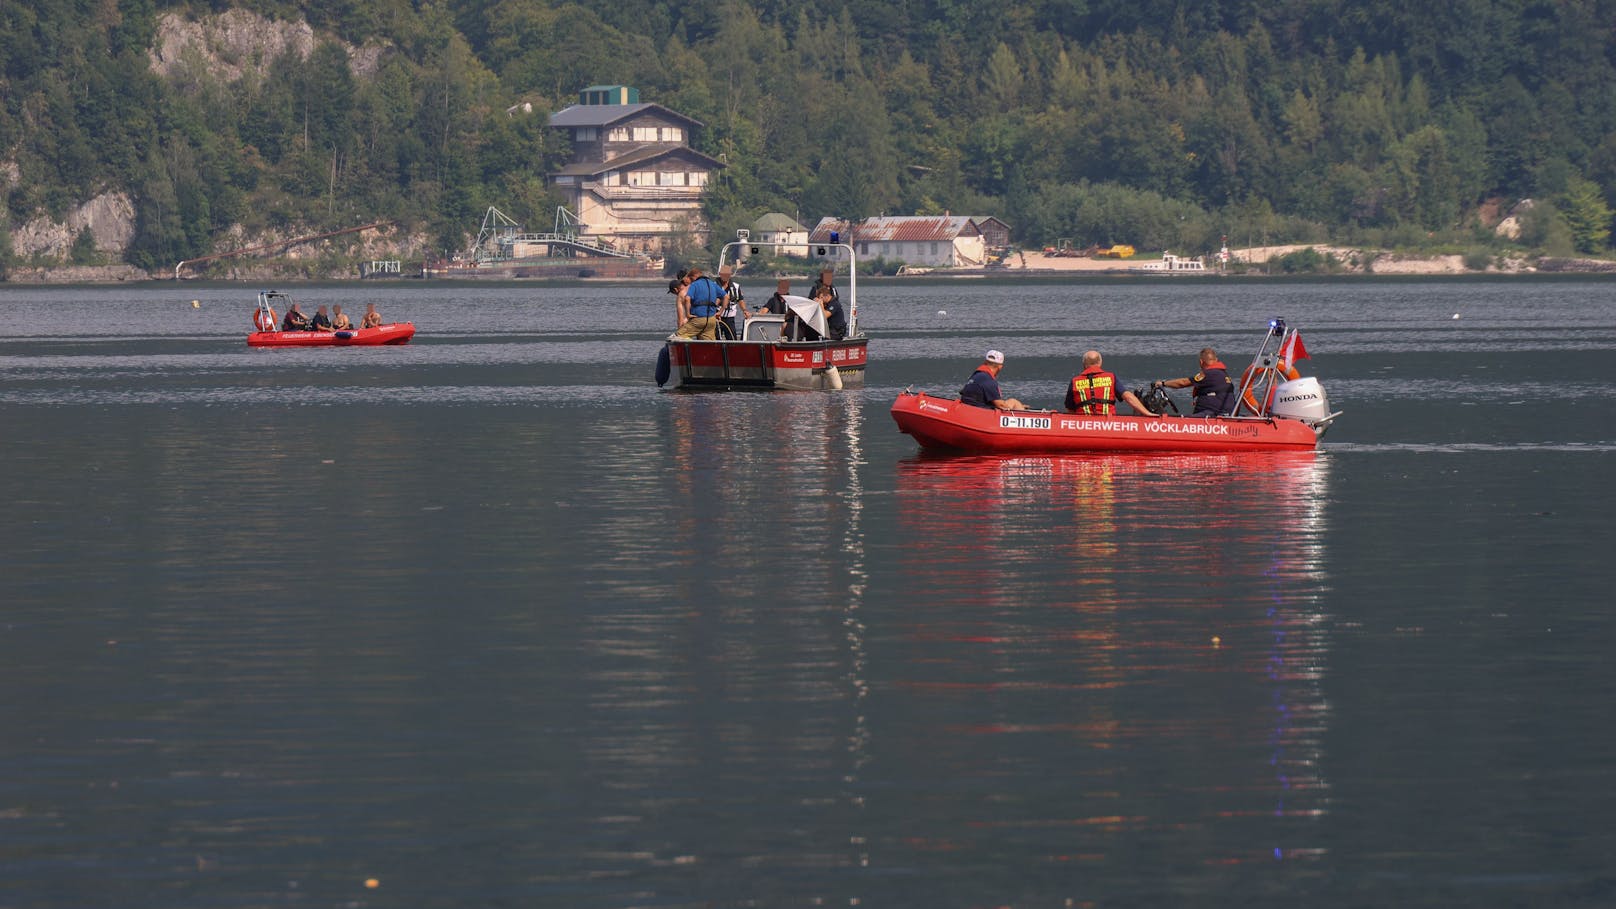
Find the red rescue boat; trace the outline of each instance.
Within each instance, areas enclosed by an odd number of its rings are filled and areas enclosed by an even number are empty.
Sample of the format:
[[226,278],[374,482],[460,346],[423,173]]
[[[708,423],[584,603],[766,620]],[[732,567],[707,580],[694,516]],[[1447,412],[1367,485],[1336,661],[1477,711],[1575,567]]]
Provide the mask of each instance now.
[[[732,337],[724,325],[715,340],[700,340],[669,335],[658,353],[656,383],[680,389],[744,389],[833,390],[863,387],[869,339],[860,331],[854,248],[834,233],[830,242],[813,244],[827,260],[845,259],[849,268],[845,337],[834,337],[819,303],[798,295],[783,295],[788,314],[757,314],[745,320],[738,337]],[[756,255],[761,247],[782,248],[793,244],[749,241],[745,230],[738,232],[741,239],[726,245],[720,255],[720,268],[742,258],[747,248]],[[793,330],[799,337],[785,336]]]
[[253,315],[253,323],[256,330],[247,336],[248,346],[281,348],[286,347],[370,346],[406,344],[416,332],[413,323],[408,322],[387,324],[366,328],[325,331],[281,331],[276,329],[277,323],[276,311],[273,304],[278,301],[288,306],[293,302],[289,295],[276,291],[263,291],[258,294],[258,303]]
[[1051,411],[997,410],[908,390],[900,393],[890,411],[900,430],[914,437],[923,449],[980,453],[1042,453],[1140,451],[1217,452],[1252,450],[1313,450],[1319,435],[1301,420],[1273,417],[1094,416]]
[[316,332],[294,331],[268,331],[254,332],[248,335],[247,342],[250,346],[261,347],[372,346],[406,344],[413,336],[416,330],[412,323],[406,322],[380,325],[373,328]]
[[1155,415],[1090,415],[1044,410],[996,410],[911,390],[900,393],[890,411],[900,431],[912,436],[927,451],[985,453],[1166,452],[1219,452],[1312,450],[1340,412],[1330,412],[1325,392],[1316,378],[1300,376],[1286,360],[1307,357],[1305,349],[1278,318],[1270,323],[1269,334],[1236,389],[1240,404],[1233,415],[1214,417],[1180,416],[1163,388],[1139,395]]

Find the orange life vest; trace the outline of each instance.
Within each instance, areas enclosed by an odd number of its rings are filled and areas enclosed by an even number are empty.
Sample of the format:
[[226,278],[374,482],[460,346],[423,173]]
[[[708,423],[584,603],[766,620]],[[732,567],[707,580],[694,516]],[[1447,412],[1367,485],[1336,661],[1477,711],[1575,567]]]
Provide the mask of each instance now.
[[1088,369],[1071,380],[1068,396],[1068,408],[1074,412],[1090,415],[1114,415],[1116,400],[1116,376],[1097,366]]

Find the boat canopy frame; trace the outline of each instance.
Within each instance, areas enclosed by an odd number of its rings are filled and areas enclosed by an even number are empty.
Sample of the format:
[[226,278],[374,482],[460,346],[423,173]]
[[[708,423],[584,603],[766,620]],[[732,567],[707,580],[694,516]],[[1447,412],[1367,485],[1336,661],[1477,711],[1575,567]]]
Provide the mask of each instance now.
[[[841,254],[845,254],[848,273],[847,318],[847,338],[858,337],[857,268],[857,256],[851,244],[842,242],[837,233],[833,232],[831,242],[806,244],[815,254],[810,259],[817,258],[834,270],[836,263],[841,260]],[[765,249],[802,248],[805,244],[800,242],[767,241],[751,240],[749,230],[737,229],[737,240],[726,243],[720,252],[719,261],[720,270],[732,262],[738,264],[744,263],[745,254],[758,255]]]

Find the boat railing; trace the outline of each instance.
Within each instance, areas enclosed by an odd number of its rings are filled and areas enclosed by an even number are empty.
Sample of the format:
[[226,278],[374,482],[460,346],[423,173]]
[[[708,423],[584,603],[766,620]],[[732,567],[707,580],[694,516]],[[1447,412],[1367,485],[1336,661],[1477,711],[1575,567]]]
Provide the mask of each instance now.
[[[848,267],[848,292],[846,296],[847,314],[847,338],[858,336],[857,271],[856,254],[851,244],[841,242],[838,232],[832,232],[830,242],[810,242],[806,245],[810,254],[828,263],[840,262],[844,257]],[[765,249],[776,251],[787,248],[800,249],[805,245],[800,242],[750,240],[750,232],[745,229],[737,229],[738,239],[727,244],[722,248],[719,259],[719,269],[732,262],[739,263],[744,261],[746,255],[760,255]]]

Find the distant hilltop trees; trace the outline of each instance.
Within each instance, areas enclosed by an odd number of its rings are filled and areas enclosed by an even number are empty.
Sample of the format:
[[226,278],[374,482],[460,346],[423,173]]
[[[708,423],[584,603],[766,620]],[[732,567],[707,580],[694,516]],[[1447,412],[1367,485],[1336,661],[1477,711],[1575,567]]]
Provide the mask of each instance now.
[[1185,6],[1152,0],[978,4],[946,0],[924,8],[882,0],[838,7],[728,2],[704,5],[630,0],[594,7],[529,0],[266,2],[228,5],[121,3],[94,17],[65,2],[11,3],[0,8],[0,181],[0,266],[127,263],[153,271],[274,236],[312,235],[385,219],[405,254],[367,248],[365,259],[463,249],[490,204],[529,224],[548,224],[568,194],[553,178],[573,160],[573,140],[547,122],[590,85],[626,85],[702,126],[691,138],[691,161],[712,162],[693,230],[672,229],[657,241],[676,254],[719,243],[767,212],[789,212],[801,223],[960,212],[1012,224],[1018,246],[1126,242],[1143,250],[1213,251],[1224,234],[1236,245],[1332,240],[1385,247],[1509,248],[1562,254],[1608,255],[1616,190],[1616,43],[1610,0],[1529,5],[1493,0],[1454,5],[1328,0],[1278,4],[1247,0]]

